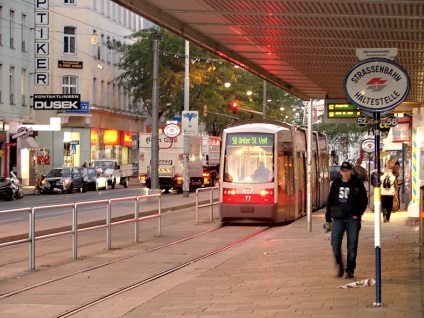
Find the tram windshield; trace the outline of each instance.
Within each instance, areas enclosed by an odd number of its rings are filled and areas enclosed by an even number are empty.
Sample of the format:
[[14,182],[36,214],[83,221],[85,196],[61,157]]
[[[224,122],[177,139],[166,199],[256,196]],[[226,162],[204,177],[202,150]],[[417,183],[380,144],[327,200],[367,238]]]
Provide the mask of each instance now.
[[273,156],[274,150],[274,135],[262,133],[234,133],[226,135],[226,143],[224,169],[224,173],[223,178],[225,182],[250,183],[255,183],[272,182],[274,178]]

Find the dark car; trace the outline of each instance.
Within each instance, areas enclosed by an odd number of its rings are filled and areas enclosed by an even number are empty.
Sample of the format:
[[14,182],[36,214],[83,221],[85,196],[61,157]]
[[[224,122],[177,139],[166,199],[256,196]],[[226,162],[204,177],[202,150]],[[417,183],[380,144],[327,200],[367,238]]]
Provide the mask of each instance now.
[[61,193],[66,192],[71,193],[75,190],[81,191],[82,187],[82,174],[80,169],[71,167],[63,167],[61,168],[54,168],[49,171],[46,177],[46,182],[43,186],[43,190],[46,192]]
[[99,170],[93,167],[89,167],[88,169],[87,167],[87,182],[86,187],[87,185],[87,190],[93,190],[97,191],[100,189],[108,189],[108,181],[106,177],[99,172]]
[[340,166],[330,166],[330,180],[333,181],[339,176],[340,172]]

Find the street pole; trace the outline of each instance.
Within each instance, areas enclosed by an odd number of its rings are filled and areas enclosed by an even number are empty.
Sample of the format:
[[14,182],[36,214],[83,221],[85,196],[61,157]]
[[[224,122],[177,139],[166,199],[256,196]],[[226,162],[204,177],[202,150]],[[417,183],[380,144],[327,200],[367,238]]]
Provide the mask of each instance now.
[[263,84],[263,119],[266,119],[266,102],[267,96],[266,98],[267,91],[266,82],[264,79]]
[[[308,114],[309,114],[308,118],[307,143],[307,212],[308,228],[308,232],[312,232],[312,114],[311,116],[312,110],[312,106],[313,100],[311,98],[308,104]],[[304,106],[304,111],[306,110],[306,106]],[[305,119],[305,112],[304,117]]]
[[379,185],[380,183],[380,120],[380,113],[375,112],[373,113],[374,125],[375,148],[374,150],[375,156],[374,156],[376,172],[375,177],[375,184],[377,185],[374,189],[374,243],[375,247],[376,281],[376,301],[374,302],[374,306],[382,306],[381,295],[381,218],[380,214],[381,210],[381,194]]
[[153,76],[152,99],[152,129],[151,160],[151,185],[150,189],[149,194],[160,193],[159,185],[158,168],[159,143],[158,122],[158,74],[159,42],[162,36],[161,36],[160,32],[156,32],[153,36],[154,41],[153,46]]
[[[189,184],[190,180],[189,175],[189,135],[184,135],[183,158],[183,197],[189,197],[189,188],[190,188]],[[185,69],[184,92],[184,111],[189,111],[189,41],[185,40]]]

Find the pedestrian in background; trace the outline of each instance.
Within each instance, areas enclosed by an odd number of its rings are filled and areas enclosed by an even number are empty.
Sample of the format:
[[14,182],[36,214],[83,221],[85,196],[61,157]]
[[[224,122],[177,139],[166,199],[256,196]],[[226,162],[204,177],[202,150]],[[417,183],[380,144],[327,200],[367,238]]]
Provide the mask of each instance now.
[[397,160],[394,166],[398,171],[397,181],[398,189],[398,198],[400,193],[399,191],[403,183],[403,171],[400,166],[400,164]]
[[392,170],[392,174],[397,178],[399,175],[400,166],[395,164],[393,160],[391,158],[387,163],[387,167]]
[[82,170],[82,192],[86,192],[87,188],[86,187],[88,179],[88,172],[85,164],[83,164],[81,168]]
[[358,158],[356,162],[356,165],[353,167],[354,173],[357,176],[364,182],[368,182],[369,180],[368,174],[366,169],[361,166],[362,162],[362,158]]
[[386,168],[385,172],[380,178],[381,204],[383,216],[383,222],[390,222],[390,218],[393,208],[393,202],[394,196],[397,191],[398,186],[397,184],[396,177],[393,173],[391,168]]
[[[327,203],[327,208],[325,216],[326,222],[332,223],[331,243],[336,264],[338,268],[337,277],[341,277],[345,274],[346,279],[354,278],[354,272],[356,268],[356,262],[359,234],[361,227],[361,218],[366,209],[368,200],[366,190],[363,183],[358,177],[353,175],[353,170],[352,165],[348,162],[343,162],[340,168],[340,176],[332,183]],[[342,243],[345,231],[347,239],[347,255],[346,268],[344,268],[342,253]]]

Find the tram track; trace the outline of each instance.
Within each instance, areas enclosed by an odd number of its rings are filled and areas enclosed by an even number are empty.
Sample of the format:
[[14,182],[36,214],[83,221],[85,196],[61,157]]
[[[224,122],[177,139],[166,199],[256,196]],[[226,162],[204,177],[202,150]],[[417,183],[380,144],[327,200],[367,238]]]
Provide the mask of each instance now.
[[[177,272],[197,262],[206,259],[249,240],[270,229],[270,227],[235,227],[219,226],[172,240],[163,244],[142,250],[74,271],[46,279],[42,281],[1,294],[0,301],[4,303],[17,304],[31,295],[37,295],[37,299],[44,303],[43,296],[49,297],[50,291],[59,289],[59,293],[55,296],[63,301],[69,294],[68,286],[73,286],[75,282],[80,282],[92,277],[97,277],[125,267],[129,263],[137,264],[140,255],[145,254],[146,266],[151,269],[139,274],[144,276],[136,279],[130,275],[124,280],[110,288],[104,288],[98,294],[90,294],[89,298],[83,298],[70,309],[68,305],[64,308],[39,315],[45,317],[69,317],[94,308],[106,301],[113,301],[114,297],[118,297],[139,287]],[[160,265],[160,258],[164,254],[167,260]],[[181,256],[180,250],[188,251]],[[27,315],[16,315],[16,317],[27,317]],[[214,249],[208,251],[209,247]],[[80,288],[85,288],[83,284]],[[34,302],[33,298],[30,303]]]
[[[69,317],[84,310],[94,306],[102,302],[124,293],[132,290],[145,284],[164,277],[173,273],[181,269],[191,265],[199,261],[215,255],[216,254],[226,250],[244,242],[270,229],[269,227],[255,232],[247,236],[232,242],[214,250],[179,264],[168,269],[127,285],[109,293],[80,305],[58,315],[54,316],[54,318],[62,318]],[[211,232],[220,229],[216,228],[199,234],[199,235]],[[183,240],[181,240],[170,243],[175,244]]]
[[18,289],[14,291],[2,294],[0,294],[0,300],[34,289],[38,287],[44,286],[51,283],[55,282],[80,274],[88,272],[131,258],[139,255],[144,254],[151,252],[168,247],[172,245],[180,243],[217,230],[220,228],[213,228],[190,236],[171,242],[152,248],[147,249],[140,251],[121,257],[99,264],[82,269],[63,275],[47,280],[41,282],[24,288]]

